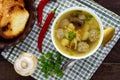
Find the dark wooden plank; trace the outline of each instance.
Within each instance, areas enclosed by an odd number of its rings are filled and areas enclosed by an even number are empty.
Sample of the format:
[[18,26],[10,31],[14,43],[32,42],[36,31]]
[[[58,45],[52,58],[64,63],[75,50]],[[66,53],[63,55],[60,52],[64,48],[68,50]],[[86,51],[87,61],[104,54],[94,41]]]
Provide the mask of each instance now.
[[102,64],[97,70],[92,77],[91,80],[120,80],[120,75],[119,77],[120,73],[120,48],[119,50],[120,46],[120,39],[116,45],[109,54],[106,58]]
[[[103,63],[98,69],[94,75],[92,76],[91,80],[120,80],[120,75],[119,77],[120,73],[120,38],[119,40],[112,50],[106,58]],[[119,15],[120,15],[120,9],[119,11],[120,5],[120,0],[94,0],[106,8],[114,12]]]
[[114,12],[119,15],[120,15],[120,0],[93,0],[95,1],[103,6],[108,9]]
[[[8,61],[6,60],[5,60],[0,54],[0,62],[1,61]],[[1,55],[1,52],[4,50],[0,49],[0,53]]]
[[0,61],[6,61],[1,55],[0,56]]
[[120,63],[103,63],[99,68],[97,72],[94,76],[94,77],[91,78],[91,80],[120,80]]
[[104,61],[104,63],[120,63],[120,38],[119,40],[112,50],[109,54]]
[[22,77],[16,73],[13,67],[13,65],[6,61],[0,61],[0,80],[35,80],[33,78],[29,77]]

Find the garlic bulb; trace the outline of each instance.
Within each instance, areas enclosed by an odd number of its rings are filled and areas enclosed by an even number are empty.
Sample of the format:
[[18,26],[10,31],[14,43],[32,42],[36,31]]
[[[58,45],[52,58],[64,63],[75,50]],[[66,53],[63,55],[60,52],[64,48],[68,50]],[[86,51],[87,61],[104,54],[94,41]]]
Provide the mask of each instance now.
[[20,54],[16,61],[14,63],[14,68],[17,73],[23,76],[28,76],[32,74],[35,70],[37,66],[37,61],[36,57],[31,54],[27,53],[23,53],[21,54]]

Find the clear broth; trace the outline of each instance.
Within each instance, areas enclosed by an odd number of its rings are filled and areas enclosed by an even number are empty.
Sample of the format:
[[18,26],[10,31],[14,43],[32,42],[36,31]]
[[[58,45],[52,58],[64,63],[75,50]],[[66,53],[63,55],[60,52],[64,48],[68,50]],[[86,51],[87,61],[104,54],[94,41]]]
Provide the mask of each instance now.
[[[53,33],[54,37],[55,43],[60,50],[64,53],[70,56],[78,57],[87,55],[88,54],[95,49],[96,45],[97,46],[100,39],[100,33],[99,33],[99,35],[97,36],[99,36],[98,40],[94,41],[96,42],[89,43],[90,47],[88,51],[86,52],[79,52],[75,50],[65,47],[62,45],[61,46],[60,40],[56,38],[56,31],[60,26],[61,19],[62,20],[70,17],[71,14],[83,14],[87,16],[92,15],[87,12],[83,11],[73,10],[74,11],[70,11],[61,16],[57,22],[56,23],[54,27],[54,35]],[[84,25],[89,25],[88,26],[90,27],[91,26],[96,29],[99,30],[99,31],[100,32],[100,25],[99,24],[97,20],[93,17],[92,18],[90,21],[86,21],[85,24],[82,26],[84,27]]]

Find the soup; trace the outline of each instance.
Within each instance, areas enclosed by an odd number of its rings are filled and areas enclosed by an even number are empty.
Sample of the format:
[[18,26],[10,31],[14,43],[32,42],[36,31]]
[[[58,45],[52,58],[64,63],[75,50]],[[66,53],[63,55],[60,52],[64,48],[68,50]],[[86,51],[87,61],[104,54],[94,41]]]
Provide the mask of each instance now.
[[57,22],[56,23],[54,27],[54,32],[53,32],[55,43],[60,50],[64,53],[70,56],[74,56],[77,57],[86,55],[92,51],[97,45],[100,39],[100,26],[97,21],[94,17],[95,16],[93,16],[87,12],[78,10],[72,10],[74,11],[70,11],[61,16]]

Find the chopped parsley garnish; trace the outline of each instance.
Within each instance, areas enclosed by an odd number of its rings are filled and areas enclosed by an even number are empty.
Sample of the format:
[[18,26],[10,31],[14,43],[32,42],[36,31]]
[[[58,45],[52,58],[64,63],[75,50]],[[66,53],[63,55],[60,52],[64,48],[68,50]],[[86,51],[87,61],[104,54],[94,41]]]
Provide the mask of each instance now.
[[90,21],[93,17],[94,16],[91,15],[87,16],[86,21]]
[[72,40],[76,37],[76,33],[74,31],[70,31],[68,34],[68,39],[71,41]]
[[44,76],[47,78],[49,75],[51,76],[55,74],[56,74],[60,77],[64,76],[63,75],[63,74],[62,70],[60,66],[62,63],[61,56],[59,52],[56,52],[56,54],[54,57],[52,53],[48,52],[47,53],[41,56],[39,60],[41,63],[41,71],[44,72]]

